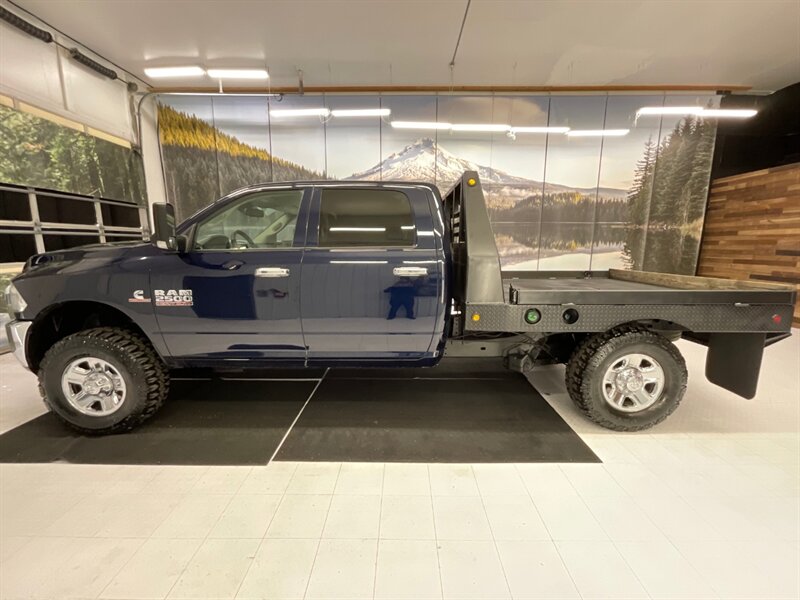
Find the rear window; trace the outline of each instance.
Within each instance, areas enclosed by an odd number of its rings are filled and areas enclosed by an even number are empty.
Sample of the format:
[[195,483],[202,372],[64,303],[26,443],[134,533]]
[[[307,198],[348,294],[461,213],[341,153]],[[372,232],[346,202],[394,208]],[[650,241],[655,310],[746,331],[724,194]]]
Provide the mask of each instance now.
[[320,212],[319,245],[323,247],[343,247],[364,246],[409,247],[414,245],[415,237],[415,228],[409,199],[404,193],[394,190],[356,189],[326,189],[322,191]]

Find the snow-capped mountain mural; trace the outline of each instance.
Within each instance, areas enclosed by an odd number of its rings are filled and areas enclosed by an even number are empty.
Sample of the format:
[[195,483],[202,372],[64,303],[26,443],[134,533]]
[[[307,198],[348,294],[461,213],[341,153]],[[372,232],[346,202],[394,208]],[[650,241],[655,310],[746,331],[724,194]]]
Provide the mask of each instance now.
[[397,152],[392,154],[383,161],[367,170],[353,175],[347,179],[368,180],[409,180],[453,183],[467,170],[477,170],[483,183],[530,184],[531,180],[514,176],[499,170],[477,164],[454,155],[430,138],[421,138]]
[[[430,138],[420,138],[367,170],[354,174],[347,178],[352,180],[417,181],[435,182],[444,191],[454,184],[465,171],[470,170],[477,171],[484,186],[509,186],[515,188],[526,188],[526,193],[513,195],[528,195],[532,193],[553,193],[576,192],[583,195],[594,195],[597,188],[577,188],[566,185],[548,182],[543,189],[543,182],[513,175],[492,167],[478,164],[458,157]],[[622,199],[626,196],[627,190],[612,188],[600,188],[600,195],[610,198]]]

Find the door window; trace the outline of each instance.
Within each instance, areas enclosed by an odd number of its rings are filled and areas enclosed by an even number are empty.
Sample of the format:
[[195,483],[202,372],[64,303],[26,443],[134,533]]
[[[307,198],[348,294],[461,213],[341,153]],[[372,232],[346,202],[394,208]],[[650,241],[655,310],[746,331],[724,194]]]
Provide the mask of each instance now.
[[381,247],[412,247],[415,242],[415,225],[409,200],[406,194],[396,190],[376,189],[332,189],[322,190],[320,210],[319,243],[320,247],[352,247],[356,246]]
[[258,192],[244,196],[221,209],[199,225],[194,238],[194,250],[218,250],[231,249],[235,250],[292,247],[294,243],[295,233],[303,192],[302,190],[277,190]]

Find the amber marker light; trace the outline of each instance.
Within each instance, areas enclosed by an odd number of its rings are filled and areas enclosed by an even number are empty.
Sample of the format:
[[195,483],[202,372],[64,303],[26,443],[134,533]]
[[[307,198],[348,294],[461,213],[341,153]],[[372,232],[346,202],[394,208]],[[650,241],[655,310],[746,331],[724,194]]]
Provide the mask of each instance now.
[[477,181],[475,178],[469,178],[467,182],[468,186],[472,187],[476,185]]
[[481,316],[477,313],[473,313],[471,318],[473,322],[477,322],[480,321]]

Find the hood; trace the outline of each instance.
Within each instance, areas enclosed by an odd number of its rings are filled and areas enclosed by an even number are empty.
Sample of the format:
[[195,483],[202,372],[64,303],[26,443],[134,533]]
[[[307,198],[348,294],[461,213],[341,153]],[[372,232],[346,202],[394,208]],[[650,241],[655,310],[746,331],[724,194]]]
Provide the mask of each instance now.
[[98,268],[113,263],[155,255],[160,251],[151,243],[137,240],[128,242],[117,242],[102,244],[93,244],[33,255],[26,261],[21,277],[29,274],[52,273],[54,269],[64,273],[69,266],[71,271],[77,266],[81,271],[93,268]]

